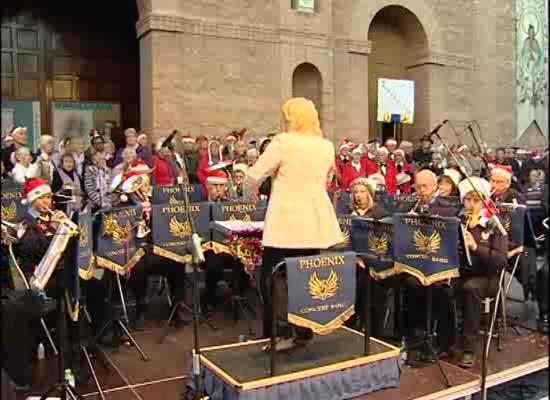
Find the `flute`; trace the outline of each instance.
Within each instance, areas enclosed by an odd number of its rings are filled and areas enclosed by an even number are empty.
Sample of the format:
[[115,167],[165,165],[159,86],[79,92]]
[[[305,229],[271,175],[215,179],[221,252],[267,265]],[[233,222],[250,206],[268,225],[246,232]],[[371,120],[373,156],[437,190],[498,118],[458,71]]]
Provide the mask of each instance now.
[[471,211],[468,211],[467,214],[466,224],[461,224],[462,233],[464,238],[466,259],[468,263],[469,266],[472,266],[472,262],[471,257],[470,250],[466,242],[466,234],[468,230],[473,214]]

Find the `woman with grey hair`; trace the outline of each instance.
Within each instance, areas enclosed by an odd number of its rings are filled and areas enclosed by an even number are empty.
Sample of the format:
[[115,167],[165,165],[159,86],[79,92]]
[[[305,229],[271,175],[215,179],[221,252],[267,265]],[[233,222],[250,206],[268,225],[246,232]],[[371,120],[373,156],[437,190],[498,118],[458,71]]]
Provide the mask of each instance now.
[[57,159],[56,154],[56,147],[55,138],[50,135],[41,135],[39,140],[40,142],[40,150],[37,152],[35,160],[31,166],[29,173],[29,177],[38,177],[51,184],[53,178],[53,174],[56,168],[55,160]]
[[86,167],[84,175],[84,189],[88,196],[89,201],[91,205],[92,213],[100,209],[110,209],[112,205],[111,176],[111,170],[107,165],[104,152],[97,152],[92,155],[91,161],[93,161]]

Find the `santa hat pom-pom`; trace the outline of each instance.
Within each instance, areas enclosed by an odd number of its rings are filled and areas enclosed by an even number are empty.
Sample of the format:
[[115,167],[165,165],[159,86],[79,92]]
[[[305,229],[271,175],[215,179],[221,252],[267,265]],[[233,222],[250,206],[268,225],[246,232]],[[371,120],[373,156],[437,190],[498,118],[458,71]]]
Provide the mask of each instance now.
[[127,202],[128,200],[128,196],[126,194],[122,194],[120,197],[121,202]]
[[25,198],[24,197],[21,201],[21,204],[25,206],[28,205],[28,200]]

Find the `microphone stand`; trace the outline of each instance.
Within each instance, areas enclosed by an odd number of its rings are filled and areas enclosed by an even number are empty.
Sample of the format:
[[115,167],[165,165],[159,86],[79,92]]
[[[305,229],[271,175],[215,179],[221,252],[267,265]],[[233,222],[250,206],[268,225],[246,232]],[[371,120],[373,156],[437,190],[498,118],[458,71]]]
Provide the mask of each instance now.
[[491,215],[491,219],[495,224],[498,229],[503,236],[507,236],[507,233],[497,215],[484,197],[476,188],[473,184],[471,180],[469,175],[462,164],[458,159],[454,153],[450,149],[446,142],[442,139],[437,130],[433,130],[431,134],[437,137],[446,150],[451,156],[458,166],[461,172],[465,177],[465,178],[470,184],[473,190],[478,196],[482,202],[485,207]]
[[[190,208],[190,203],[188,193],[185,187],[183,191],[184,204],[188,220],[190,224],[192,234],[191,239],[187,244],[187,250],[192,254],[193,282],[193,317],[194,347],[192,357],[192,369],[195,388],[194,399],[199,400],[203,398],[203,390],[200,361],[200,356],[201,352],[199,338],[199,320],[200,316],[199,305],[200,301],[199,288],[199,264],[205,263],[205,258],[201,245],[201,239],[196,230],[195,223],[191,215]],[[189,182],[188,169],[188,163],[186,153],[182,152],[182,158],[184,166],[182,170],[185,177],[184,181]],[[177,309],[180,304],[174,304],[173,315]]]

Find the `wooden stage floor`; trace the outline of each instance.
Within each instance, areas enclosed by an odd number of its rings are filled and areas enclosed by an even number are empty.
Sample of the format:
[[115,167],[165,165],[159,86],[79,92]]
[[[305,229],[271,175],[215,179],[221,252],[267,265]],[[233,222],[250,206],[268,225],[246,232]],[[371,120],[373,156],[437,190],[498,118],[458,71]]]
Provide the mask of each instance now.
[[[147,363],[142,361],[134,348],[124,346],[115,351],[107,351],[115,365],[126,375],[129,382],[144,400],[179,399],[183,388],[185,376],[189,371],[191,363],[190,355],[193,344],[192,326],[188,326],[177,329],[173,328],[163,344],[156,343],[161,332],[162,320],[148,320],[145,331],[134,335],[150,359]],[[421,368],[403,367],[399,388],[382,390],[368,395],[369,400],[381,400],[385,399],[404,400],[420,399],[425,400],[461,398],[480,391],[479,362],[470,370],[461,369],[452,358],[441,361],[452,387],[446,388],[436,365],[431,365]],[[496,342],[493,342],[489,363],[488,386],[494,386],[548,367],[549,337],[533,333],[519,337],[509,328],[507,337],[504,338],[502,351],[496,352]],[[230,316],[219,313],[214,317],[214,322],[218,329],[214,332],[205,324],[200,327],[202,347],[233,343],[238,341],[239,335],[247,334],[247,324],[243,321],[234,323]],[[128,400],[136,398],[118,373],[114,369],[109,370],[96,360],[94,364],[107,399],[112,400]],[[40,393],[52,377],[39,370],[35,372],[37,384],[30,393],[35,394]],[[89,400],[101,399],[95,392],[95,387],[92,382],[78,389]],[[260,324],[258,320],[254,324],[256,332],[260,332]],[[48,371],[55,371],[53,361],[48,367]],[[20,395],[18,399],[26,399],[26,395]]]

